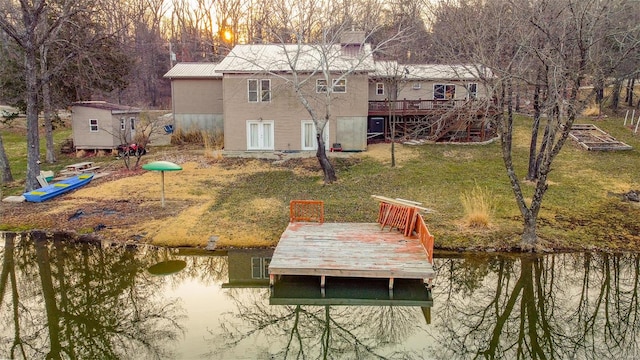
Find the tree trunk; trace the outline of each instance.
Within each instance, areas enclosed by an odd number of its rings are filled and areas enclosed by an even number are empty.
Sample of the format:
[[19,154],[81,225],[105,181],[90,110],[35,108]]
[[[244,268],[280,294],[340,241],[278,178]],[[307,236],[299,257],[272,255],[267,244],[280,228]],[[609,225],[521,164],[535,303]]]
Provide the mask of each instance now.
[[633,92],[635,84],[635,78],[630,78],[627,83],[625,101],[629,107],[633,107]]
[[0,172],[2,173],[2,177],[0,179],[2,183],[8,183],[14,181],[11,170],[8,158],[6,154],[5,148],[3,142],[1,134],[0,136]]
[[534,181],[538,176],[538,165],[536,153],[541,114],[540,103],[540,93],[541,91],[539,82],[541,77],[540,75],[540,71],[538,71],[537,81],[535,86],[533,103],[534,110],[534,114],[532,128],[532,135],[530,144],[529,155],[528,171],[526,179],[530,181]]
[[337,180],[334,167],[329,160],[326,153],[324,140],[322,134],[316,134],[317,143],[318,145],[316,153],[316,156],[323,171],[324,175],[324,184],[331,184]]
[[47,163],[55,163],[56,160],[55,153],[53,135],[53,116],[50,85],[46,75],[46,73],[48,68],[46,51],[42,48],[41,53],[41,67],[43,83],[42,84],[42,97],[45,127],[46,149],[46,159]]
[[611,108],[613,109],[614,113],[617,113],[619,106],[620,94],[621,92],[623,79],[616,79],[614,85],[612,93],[612,99]]
[[26,109],[27,135],[27,167],[25,189],[26,193],[40,187],[36,177],[40,175],[39,154],[40,156],[39,141],[38,110],[38,95],[37,72],[37,50],[34,44],[36,35],[32,33],[30,45],[25,47],[25,71],[26,97],[27,108]]
[[521,237],[520,247],[524,250],[533,250],[536,245],[538,240],[537,231],[537,217],[528,211],[526,214],[523,214],[524,218],[524,224],[523,233]]

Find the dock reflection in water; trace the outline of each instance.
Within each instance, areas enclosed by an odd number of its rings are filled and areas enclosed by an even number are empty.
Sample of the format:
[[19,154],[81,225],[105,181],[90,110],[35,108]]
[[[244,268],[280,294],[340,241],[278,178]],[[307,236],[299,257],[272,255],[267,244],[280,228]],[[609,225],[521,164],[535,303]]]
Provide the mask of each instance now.
[[[549,255],[451,254],[435,259],[436,281],[430,298],[422,285],[397,283],[390,294],[386,281],[367,283],[363,280],[329,279],[323,296],[316,279],[293,278],[278,283],[272,292],[267,285],[270,250],[230,250],[224,253],[146,248],[104,247],[87,244],[73,244],[47,239],[41,232],[28,235],[0,235],[0,335],[0,358],[56,358],[167,359],[346,358],[424,359],[513,358],[633,359],[640,356],[640,254],[561,254]],[[164,262],[181,266],[164,271],[161,277],[148,272],[153,265]]]

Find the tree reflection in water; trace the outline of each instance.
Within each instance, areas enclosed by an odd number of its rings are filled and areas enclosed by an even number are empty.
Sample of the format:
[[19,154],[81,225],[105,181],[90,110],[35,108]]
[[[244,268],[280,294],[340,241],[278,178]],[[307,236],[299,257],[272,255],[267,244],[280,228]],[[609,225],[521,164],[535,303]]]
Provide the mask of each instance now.
[[429,331],[438,344],[431,349],[432,356],[443,359],[496,358],[544,359],[550,358],[603,359],[630,359],[639,357],[640,328],[638,291],[640,255],[634,254],[617,255],[603,254],[557,254],[542,256],[489,256],[477,255],[458,258],[438,259],[438,287],[434,290],[435,320]]
[[170,344],[182,334],[180,320],[183,315],[178,302],[157,295],[166,278],[154,277],[144,272],[163,254],[139,256],[137,252],[130,251],[122,247],[102,247],[85,244],[75,245],[48,239],[44,233],[34,232],[30,234],[19,235],[4,233],[3,261],[0,276],[0,322],[5,325],[0,331],[0,343],[5,344],[0,349],[0,357],[9,358],[92,359],[127,358],[158,358],[171,357]]
[[263,348],[253,350],[259,358],[287,359],[423,359],[425,354],[412,348],[408,351],[403,346],[409,337],[426,323],[420,307],[385,306],[349,306],[269,305],[269,291],[265,289],[261,292],[244,289],[232,289],[228,294],[235,304],[235,311],[226,314],[222,322],[222,336],[212,331],[211,345],[215,350],[208,354],[214,358],[225,358],[226,351],[233,353],[235,348],[248,348],[247,343],[263,344]]

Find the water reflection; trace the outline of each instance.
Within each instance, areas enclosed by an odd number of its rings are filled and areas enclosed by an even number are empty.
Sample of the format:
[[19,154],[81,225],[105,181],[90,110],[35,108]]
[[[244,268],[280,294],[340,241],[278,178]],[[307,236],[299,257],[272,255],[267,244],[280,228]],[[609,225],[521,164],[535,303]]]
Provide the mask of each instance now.
[[517,358],[634,359],[639,357],[639,333],[640,327],[638,289],[640,257],[636,254],[617,255],[605,254],[594,255],[586,253],[539,256],[472,256],[439,260],[438,287],[433,293],[437,303],[438,322],[429,332],[440,346],[434,346],[430,351],[439,359],[461,358]]
[[[101,247],[87,244],[67,245],[38,233],[0,237],[0,317],[0,358],[141,359],[199,359],[293,359],[372,359],[565,358],[586,359],[639,358],[640,318],[638,289],[640,256],[636,254],[560,254],[543,256],[453,255],[436,259],[437,278],[432,300],[416,300],[414,290],[404,292],[401,281],[393,295],[384,286],[378,294],[372,284],[350,283],[344,289],[328,288],[324,296],[304,278],[289,288],[268,289],[267,271],[271,250],[235,250],[224,253],[207,253],[148,248]],[[171,275],[157,276],[148,271],[160,263],[160,272]],[[329,278],[327,285],[340,283]]]

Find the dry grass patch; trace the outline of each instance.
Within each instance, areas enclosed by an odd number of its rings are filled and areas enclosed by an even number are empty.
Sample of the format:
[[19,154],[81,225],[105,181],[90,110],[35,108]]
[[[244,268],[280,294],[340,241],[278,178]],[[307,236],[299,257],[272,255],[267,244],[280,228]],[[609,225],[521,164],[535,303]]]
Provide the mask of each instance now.
[[[385,165],[391,165],[391,143],[380,143],[378,144],[374,144],[368,145],[366,152],[361,153],[361,156],[367,156]],[[419,152],[414,148],[410,146],[396,143],[394,147],[395,157],[397,166],[401,166],[402,164],[419,156]]]
[[485,188],[475,185],[471,190],[463,192],[461,195],[461,200],[465,216],[464,217],[464,222],[467,227],[473,228],[486,229],[490,227],[490,222],[493,211],[492,197],[490,192]]

